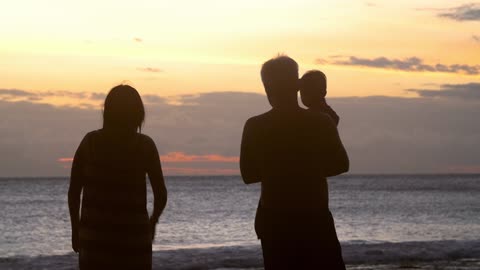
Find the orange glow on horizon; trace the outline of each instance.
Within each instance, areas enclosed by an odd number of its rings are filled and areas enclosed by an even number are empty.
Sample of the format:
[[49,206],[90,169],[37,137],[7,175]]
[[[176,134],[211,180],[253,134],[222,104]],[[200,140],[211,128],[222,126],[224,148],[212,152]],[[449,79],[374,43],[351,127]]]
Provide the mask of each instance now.
[[201,155],[189,155],[182,152],[170,152],[165,155],[161,155],[160,158],[162,162],[169,163],[193,162],[209,162],[232,163],[239,163],[239,157],[229,156],[224,156],[215,154]]
[[163,167],[164,174],[167,175],[239,175],[240,171],[237,169],[229,169],[207,168],[198,168],[176,167]]
[[[200,155],[189,155],[182,152],[171,152],[160,156],[161,163],[168,165],[163,167],[164,175],[239,175],[239,169],[225,168],[218,168],[214,165],[229,163],[237,165],[239,161],[239,157],[231,156],[224,156],[216,154]],[[73,158],[67,157],[57,158],[57,162],[61,163],[63,168],[70,169]],[[167,164],[185,164],[185,167],[171,166]],[[192,163],[201,164],[200,167],[191,167]]]

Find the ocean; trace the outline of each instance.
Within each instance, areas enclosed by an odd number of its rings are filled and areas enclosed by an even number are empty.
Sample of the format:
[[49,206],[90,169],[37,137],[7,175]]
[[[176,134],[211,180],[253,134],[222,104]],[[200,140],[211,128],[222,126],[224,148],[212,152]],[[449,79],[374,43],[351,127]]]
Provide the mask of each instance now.
[[[480,175],[346,175],[329,179],[330,205],[348,269],[393,269],[397,267],[404,269],[480,269]],[[258,184],[244,185],[239,176],[179,176],[166,178],[169,197],[166,209],[159,222],[153,247],[155,268],[168,269],[261,269],[262,261],[260,246],[254,231],[253,223],[260,190]],[[72,253],[70,241],[71,236],[67,200],[68,178],[1,178],[0,186],[0,269],[76,269],[77,254]],[[153,197],[149,189],[149,202]]]

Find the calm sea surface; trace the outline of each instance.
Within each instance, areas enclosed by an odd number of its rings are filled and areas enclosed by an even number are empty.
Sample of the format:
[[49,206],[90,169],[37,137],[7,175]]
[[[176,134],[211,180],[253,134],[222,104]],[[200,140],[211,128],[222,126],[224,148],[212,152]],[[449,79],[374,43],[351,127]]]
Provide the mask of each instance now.
[[[343,246],[354,245],[379,245],[384,248],[390,245],[407,245],[412,242],[433,243],[474,243],[474,247],[479,247],[480,239],[480,175],[474,175],[363,175],[349,175],[329,179],[331,210],[334,216],[338,235]],[[154,250],[161,251],[191,249],[213,250],[223,247],[245,247],[258,245],[253,224],[259,193],[259,185],[244,185],[239,176],[217,176],[213,177],[166,177],[170,200],[157,228],[157,238],[154,244]],[[24,178],[0,179],[0,258],[66,254],[71,252],[70,243],[70,227],[67,200],[68,178]],[[149,202],[153,198],[149,192]]]

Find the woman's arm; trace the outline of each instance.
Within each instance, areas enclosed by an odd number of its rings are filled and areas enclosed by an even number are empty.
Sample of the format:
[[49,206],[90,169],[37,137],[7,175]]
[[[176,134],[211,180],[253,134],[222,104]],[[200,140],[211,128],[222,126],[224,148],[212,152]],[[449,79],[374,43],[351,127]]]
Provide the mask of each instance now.
[[149,163],[147,167],[147,173],[151,184],[154,197],[154,201],[153,210],[152,214],[150,218],[150,222],[152,233],[152,241],[155,235],[155,230],[157,222],[165,207],[167,202],[167,190],[166,188],[158,152],[154,142],[149,137],[147,148],[148,146],[149,159]]
[[79,252],[80,245],[79,244],[79,231],[80,215],[79,217],[80,209],[80,198],[83,186],[83,169],[85,162],[85,158],[83,153],[86,146],[86,136],[80,144],[75,154],[73,161],[71,172],[70,183],[68,193],[68,204],[69,208],[71,225],[72,235],[72,248],[75,252]]

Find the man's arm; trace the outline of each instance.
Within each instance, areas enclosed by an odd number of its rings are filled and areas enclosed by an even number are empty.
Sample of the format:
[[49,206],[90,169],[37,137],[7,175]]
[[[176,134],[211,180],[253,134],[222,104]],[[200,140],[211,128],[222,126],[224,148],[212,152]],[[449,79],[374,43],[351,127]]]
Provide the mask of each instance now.
[[254,124],[252,119],[249,119],[245,124],[243,132],[241,144],[240,161],[240,166],[241,174],[243,179],[246,184],[261,182],[260,172],[258,158],[259,160],[258,147],[257,143],[258,139],[255,135],[255,129]]
[[329,113],[329,114],[332,119],[337,127],[338,127],[338,126],[340,119],[340,118],[336,112],[329,106],[328,105]]

